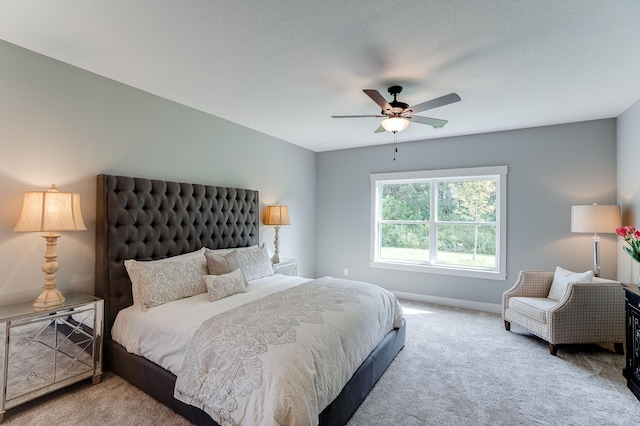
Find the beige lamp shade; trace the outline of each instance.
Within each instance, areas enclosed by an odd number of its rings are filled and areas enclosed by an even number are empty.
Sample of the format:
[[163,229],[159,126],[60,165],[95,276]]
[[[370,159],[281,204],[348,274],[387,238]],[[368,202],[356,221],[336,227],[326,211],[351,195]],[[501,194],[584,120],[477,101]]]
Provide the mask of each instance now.
[[59,192],[55,185],[52,186],[47,192],[39,191],[25,192],[23,202],[22,212],[14,231],[19,232],[66,231],[83,230],[87,230],[83,220],[80,205],[80,195],[76,193],[71,193]]
[[274,206],[268,206],[266,212],[265,225],[275,225],[279,226],[286,225],[290,225],[289,211],[287,206],[276,205]]
[[620,206],[616,205],[599,205],[594,203],[593,205],[582,205],[572,206],[571,213],[571,232],[594,233],[615,233],[616,228],[621,227],[621,213]]

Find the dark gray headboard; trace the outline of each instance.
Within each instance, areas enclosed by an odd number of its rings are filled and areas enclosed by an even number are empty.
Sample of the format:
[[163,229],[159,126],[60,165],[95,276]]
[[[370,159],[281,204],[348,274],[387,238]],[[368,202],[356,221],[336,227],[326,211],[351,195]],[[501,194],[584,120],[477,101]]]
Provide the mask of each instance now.
[[243,189],[191,184],[108,175],[97,175],[96,241],[96,261],[95,294],[104,299],[105,338],[110,339],[110,331],[118,311],[133,304],[130,281],[123,262],[128,259],[154,260],[190,252],[205,247],[214,249],[244,247],[259,243],[259,195],[257,191]]

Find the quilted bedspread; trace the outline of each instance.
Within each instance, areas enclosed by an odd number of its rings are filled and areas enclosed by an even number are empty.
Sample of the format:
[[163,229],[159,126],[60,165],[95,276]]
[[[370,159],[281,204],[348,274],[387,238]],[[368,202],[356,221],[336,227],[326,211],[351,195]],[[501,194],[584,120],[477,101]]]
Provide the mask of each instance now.
[[202,409],[221,425],[314,425],[318,423],[318,415],[339,393],[355,371],[389,331],[400,326],[402,321],[402,310],[393,294],[372,284],[326,277],[273,294],[213,317],[204,322],[193,336],[176,383],[174,395],[179,400]]

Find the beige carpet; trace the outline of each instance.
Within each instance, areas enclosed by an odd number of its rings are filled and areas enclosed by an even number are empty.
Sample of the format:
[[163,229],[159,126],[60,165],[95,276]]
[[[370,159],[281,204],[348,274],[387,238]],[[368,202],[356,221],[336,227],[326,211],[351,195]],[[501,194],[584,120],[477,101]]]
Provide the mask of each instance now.
[[[546,343],[515,327],[513,332],[505,332],[500,316],[406,301],[402,301],[408,322],[407,344],[350,421],[349,426],[383,425],[625,425],[640,424],[640,403],[627,388],[621,373],[625,357],[612,353],[612,347],[593,345],[560,346],[557,357],[550,356]],[[98,386],[86,381],[9,411],[5,415],[4,425],[188,425],[184,419],[116,376],[107,373]]]

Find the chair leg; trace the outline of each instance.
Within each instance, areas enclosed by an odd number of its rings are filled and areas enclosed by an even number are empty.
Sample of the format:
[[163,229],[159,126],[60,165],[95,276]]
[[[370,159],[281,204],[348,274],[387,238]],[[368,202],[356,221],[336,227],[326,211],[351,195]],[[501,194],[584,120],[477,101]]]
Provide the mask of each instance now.
[[510,322],[505,320],[504,319],[504,324],[505,330],[510,331]]
[[623,355],[624,355],[623,343],[614,343],[614,347],[616,354]]
[[557,348],[555,344],[549,343],[548,346],[549,346],[549,350],[551,355],[556,356],[557,354]]

